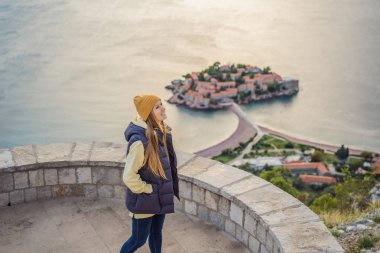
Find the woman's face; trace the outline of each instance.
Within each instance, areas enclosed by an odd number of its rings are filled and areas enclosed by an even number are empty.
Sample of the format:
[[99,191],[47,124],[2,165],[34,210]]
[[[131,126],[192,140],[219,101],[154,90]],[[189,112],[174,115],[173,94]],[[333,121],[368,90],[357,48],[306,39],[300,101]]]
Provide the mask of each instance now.
[[158,100],[155,104],[153,108],[153,112],[158,121],[160,121],[160,122],[166,119],[167,117],[165,111],[166,110],[161,101],[162,100]]

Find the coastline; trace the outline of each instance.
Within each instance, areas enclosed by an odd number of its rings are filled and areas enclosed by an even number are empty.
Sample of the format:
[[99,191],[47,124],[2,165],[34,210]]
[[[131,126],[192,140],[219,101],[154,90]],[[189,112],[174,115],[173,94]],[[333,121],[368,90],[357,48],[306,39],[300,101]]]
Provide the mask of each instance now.
[[[238,118],[238,125],[235,131],[226,139],[221,142],[204,149],[198,151],[194,153],[203,157],[210,158],[218,155],[225,149],[230,148],[232,149],[238,146],[240,142],[246,142],[249,138],[254,137],[254,142],[260,141],[259,140],[263,134],[271,134],[281,138],[284,138],[290,141],[295,143],[302,144],[310,146],[330,152],[336,152],[340,147],[340,146],[312,141],[302,138],[295,137],[290,135],[261,125],[257,125],[248,118],[236,103],[232,103],[231,106],[227,107],[229,111],[233,112]],[[363,151],[367,151],[375,154],[379,154],[375,151],[365,150],[358,148],[351,148],[348,146],[351,155],[359,156]]]
[[252,123],[235,103],[227,108],[231,111],[238,117],[238,125],[235,131],[226,139],[221,142],[202,150],[195,152],[195,154],[203,157],[210,158],[214,156],[219,155],[224,149],[237,147],[240,142],[245,142],[252,137],[255,139],[258,134],[261,134],[261,130],[257,126]]
[[[302,138],[295,137],[279,131],[271,129],[270,128],[259,125],[259,126],[265,133],[269,133],[276,136],[287,139],[288,140],[295,143],[302,144],[315,147],[326,151],[332,152],[336,152],[340,147],[332,144],[320,143],[321,142],[312,141]],[[377,152],[375,151],[366,150],[357,148],[352,148],[349,146],[344,146],[349,148],[350,155],[354,155],[359,156],[363,151],[372,152],[373,154],[377,154]]]

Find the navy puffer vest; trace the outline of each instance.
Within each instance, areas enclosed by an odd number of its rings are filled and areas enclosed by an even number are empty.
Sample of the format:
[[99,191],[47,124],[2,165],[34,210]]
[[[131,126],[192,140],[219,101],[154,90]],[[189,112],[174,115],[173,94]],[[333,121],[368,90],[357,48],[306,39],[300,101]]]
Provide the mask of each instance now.
[[[162,178],[153,174],[150,170],[147,162],[138,172],[142,180],[152,185],[153,191],[152,193],[144,193],[134,194],[127,186],[126,191],[126,198],[125,200],[126,206],[131,212],[139,214],[153,214],[174,213],[174,195],[179,199],[178,188],[177,164],[175,151],[173,147],[171,134],[167,134],[167,142],[169,157],[167,156],[163,142],[163,134],[158,128],[156,131],[159,141],[159,157],[164,169],[167,179]],[[130,146],[136,141],[141,141],[146,151],[148,141],[145,134],[146,129],[131,122],[125,131],[125,137],[128,142],[127,155],[129,152]]]

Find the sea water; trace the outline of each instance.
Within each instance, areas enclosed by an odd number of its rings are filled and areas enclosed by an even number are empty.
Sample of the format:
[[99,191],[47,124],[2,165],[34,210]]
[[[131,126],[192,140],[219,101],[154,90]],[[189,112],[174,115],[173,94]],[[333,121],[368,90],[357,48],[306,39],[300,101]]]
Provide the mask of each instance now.
[[275,0],[161,1],[101,0],[97,1],[79,0],[1,0],[0,5],[0,148],[41,143],[80,141],[84,142],[99,141],[124,142],[123,131],[136,113],[132,100],[135,94],[154,93],[162,98],[167,109],[167,123],[172,126],[175,146],[180,150],[194,152],[217,143],[232,134],[238,123],[236,116],[227,111],[208,112],[191,110],[165,102],[172,94],[163,87],[188,72],[201,70],[217,61],[223,63],[245,63],[262,67],[267,66],[280,75],[293,77],[300,80],[300,92],[292,98],[276,99],[241,107],[256,123],[304,138],[339,145],[344,144],[380,152],[380,56],[380,2],[373,0],[309,0]]

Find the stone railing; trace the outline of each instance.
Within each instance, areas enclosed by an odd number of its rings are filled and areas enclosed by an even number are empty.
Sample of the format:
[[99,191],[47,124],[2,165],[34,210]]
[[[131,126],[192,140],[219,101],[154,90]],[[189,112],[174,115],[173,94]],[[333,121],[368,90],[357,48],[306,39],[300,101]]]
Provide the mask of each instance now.
[[[181,202],[175,198],[176,210],[198,217],[203,220],[214,224],[222,230],[227,232],[247,246],[254,253],[272,252],[344,252],[319,217],[311,211],[301,202],[268,182],[246,172],[224,164],[188,153],[177,151]],[[124,198],[124,186],[122,180],[122,174],[125,162],[126,144],[118,144],[107,142],[94,142],[90,144],[82,143],[63,143],[25,146],[8,149],[0,149],[0,207],[36,200],[54,198],[64,196],[81,196],[89,198]]]

